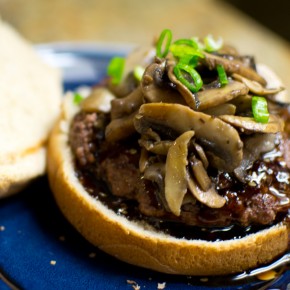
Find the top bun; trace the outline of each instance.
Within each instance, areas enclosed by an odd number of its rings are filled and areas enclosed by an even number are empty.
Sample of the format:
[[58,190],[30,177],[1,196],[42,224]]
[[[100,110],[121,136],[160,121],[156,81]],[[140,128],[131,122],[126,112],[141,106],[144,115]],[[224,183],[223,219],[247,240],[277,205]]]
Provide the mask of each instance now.
[[46,150],[45,148],[48,136],[53,124],[59,113],[62,91],[61,80],[59,71],[46,65],[37,54],[30,43],[25,40],[12,28],[7,24],[0,20],[0,36],[2,44],[0,48],[0,129],[1,133],[0,154],[0,197],[6,196],[18,192],[29,181],[37,176],[41,175],[45,172],[46,160]]

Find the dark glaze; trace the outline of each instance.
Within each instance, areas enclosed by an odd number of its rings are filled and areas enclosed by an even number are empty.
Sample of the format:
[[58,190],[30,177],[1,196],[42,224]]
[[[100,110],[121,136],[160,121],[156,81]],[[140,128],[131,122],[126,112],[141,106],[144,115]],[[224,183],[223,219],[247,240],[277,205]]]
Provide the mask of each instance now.
[[[116,214],[124,216],[131,220],[140,220],[145,221],[158,230],[162,231],[176,237],[191,239],[199,239],[212,241],[219,240],[225,240],[242,237],[250,233],[256,232],[278,222],[283,221],[288,223],[288,214],[290,186],[288,183],[289,179],[289,171],[282,157],[278,147],[266,155],[255,163],[248,173],[253,176],[257,176],[255,181],[244,184],[238,181],[231,175],[227,173],[217,172],[211,169],[210,174],[216,185],[217,192],[227,198],[227,206],[222,209],[213,209],[200,205],[201,209],[197,217],[201,226],[192,226],[181,223],[179,221],[172,219],[171,215],[164,216],[162,220],[158,218],[145,216],[139,211],[137,201],[113,196],[110,192],[106,184],[101,180],[97,180],[93,170],[86,170],[82,167],[76,165],[76,173],[79,179],[90,195],[99,200],[109,208],[113,210]],[[269,224],[261,225],[252,224],[245,227],[241,226],[237,223],[227,222],[228,216],[233,216],[241,211],[245,210],[245,205],[249,196],[259,192],[266,193],[274,196],[280,210],[274,222]],[[112,150],[108,147],[99,145],[99,149],[106,147],[106,149],[100,149],[97,153],[97,162],[99,162],[111,154],[115,154],[125,146],[128,147],[128,152],[130,152],[130,147],[126,144],[120,144]],[[151,197],[152,204],[156,206],[160,206],[154,194],[155,187],[149,182],[145,184]],[[131,146],[137,141],[133,138],[127,143]],[[220,223],[224,226],[211,226]],[[259,180],[263,175],[267,176],[263,179]]]

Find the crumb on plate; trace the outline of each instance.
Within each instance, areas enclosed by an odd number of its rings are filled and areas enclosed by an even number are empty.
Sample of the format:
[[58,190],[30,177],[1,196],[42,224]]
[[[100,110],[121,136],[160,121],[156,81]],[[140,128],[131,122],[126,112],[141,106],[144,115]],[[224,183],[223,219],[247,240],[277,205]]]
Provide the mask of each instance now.
[[89,258],[95,258],[96,257],[96,253],[95,252],[91,252],[89,255]]
[[157,289],[165,289],[166,287],[166,282],[162,282],[164,283],[158,283]]
[[140,286],[137,284],[138,283],[132,280],[127,280],[127,283],[133,286],[131,287],[135,290],[140,290]]

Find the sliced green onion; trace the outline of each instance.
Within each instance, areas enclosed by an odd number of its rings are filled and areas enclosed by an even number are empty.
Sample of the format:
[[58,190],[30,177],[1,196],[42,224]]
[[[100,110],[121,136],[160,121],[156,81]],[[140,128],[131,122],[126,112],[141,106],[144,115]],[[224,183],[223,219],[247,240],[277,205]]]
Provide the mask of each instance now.
[[254,118],[257,122],[263,123],[267,123],[269,120],[269,114],[268,110],[267,101],[264,97],[254,96],[252,98],[252,110]]
[[179,59],[179,63],[188,64],[189,64],[189,63],[193,57],[194,56],[189,55],[185,55],[183,56]]
[[115,57],[113,58],[112,58],[109,64],[107,69],[107,73],[112,79],[112,84],[116,85],[120,83],[122,79],[125,63],[125,59],[121,57]]
[[[203,84],[203,82],[198,72],[192,67],[186,64],[182,63],[178,63],[174,68],[174,73],[177,79],[188,88],[191,92],[195,93],[199,91]],[[191,76],[191,80],[189,80],[190,78]]]
[[79,105],[84,98],[84,97],[79,94],[80,93],[75,93],[74,96],[73,100],[74,104]]
[[[170,45],[171,43],[172,38],[172,34],[171,30],[167,29],[164,29],[161,33],[157,43],[156,49],[156,53],[157,57],[163,58],[168,54]],[[165,45],[163,44],[165,38],[167,38],[166,41]],[[163,47],[164,45],[164,48],[162,52],[162,47]]]
[[187,55],[193,56],[197,56],[201,58],[204,58],[204,56],[202,52],[193,47],[185,45],[176,44],[172,44],[170,47],[170,50],[175,57],[181,58]]
[[190,60],[188,64],[193,67],[196,67],[198,64],[199,60],[199,56],[198,55],[194,55]]
[[228,85],[228,81],[226,72],[223,66],[224,65],[218,64],[217,67],[217,69],[219,80],[222,86],[226,85],[227,83]]
[[145,70],[142,66],[136,66],[134,69],[133,74],[135,78],[139,81],[141,81],[143,75]]
[[223,39],[221,38],[220,38],[217,40],[214,39],[212,35],[209,35],[204,38],[205,50],[209,52],[213,52],[218,50],[222,47],[223,43]]
[[176,40],[173,44],[180,45],[185,45],[195,48],[195,49],[199,49],[199,47],[196,41],[195,41],[191,39],[178,39],[180,40]]
[[197,46],[199,50],[204,50],[205,48],[204,44],[200,42],[199,38],[197,37],[192,37],[191,40],[196,43],[196,47]]
[[189,65],[194,68],[195,67],[197,66],[199,59],[199,57],[195,55],[194,56],[190,55],[185,55],[179,59],[179,63],[185,64]]

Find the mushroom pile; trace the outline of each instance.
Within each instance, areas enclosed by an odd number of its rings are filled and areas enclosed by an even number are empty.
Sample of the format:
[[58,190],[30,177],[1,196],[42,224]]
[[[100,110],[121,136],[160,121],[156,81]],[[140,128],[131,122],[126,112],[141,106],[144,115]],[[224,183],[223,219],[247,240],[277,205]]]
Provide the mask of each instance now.
[[138,49],[117,65],[111,64],[109,88],[100,88],[82,103],[83,110],[89,110],[91,105],[100,109],[100,94],[105,97],[101,99],[111,105],[105,107],[110,114],[110,121],[105,130],[106,142],[119,142],[137,133],[141,153],[139,167],[142,178],[151,180],[158,186],[160,197],[164,207],[178,217],[183,204],[188,201],[193,202],[198,201],[211,208],[222,208],[226,202],[226,198],[218,194],[213,181],[208,173],[209,168],[232,174],[240,181],[244,183],[248,182],[247,170],[261,154],[273,150],[277,144],[278,136],[284,129],[284,121],[279,112],[289,101],[284,89],[276,76],[264,66],[256,65],[253,57],[240,55],[235,49],[222,43],[221,38],[217,41],[211,36],[207,36],[202,43],[196,38],[178,40],[172,43],[171,30],[163,30],[155,47]]

